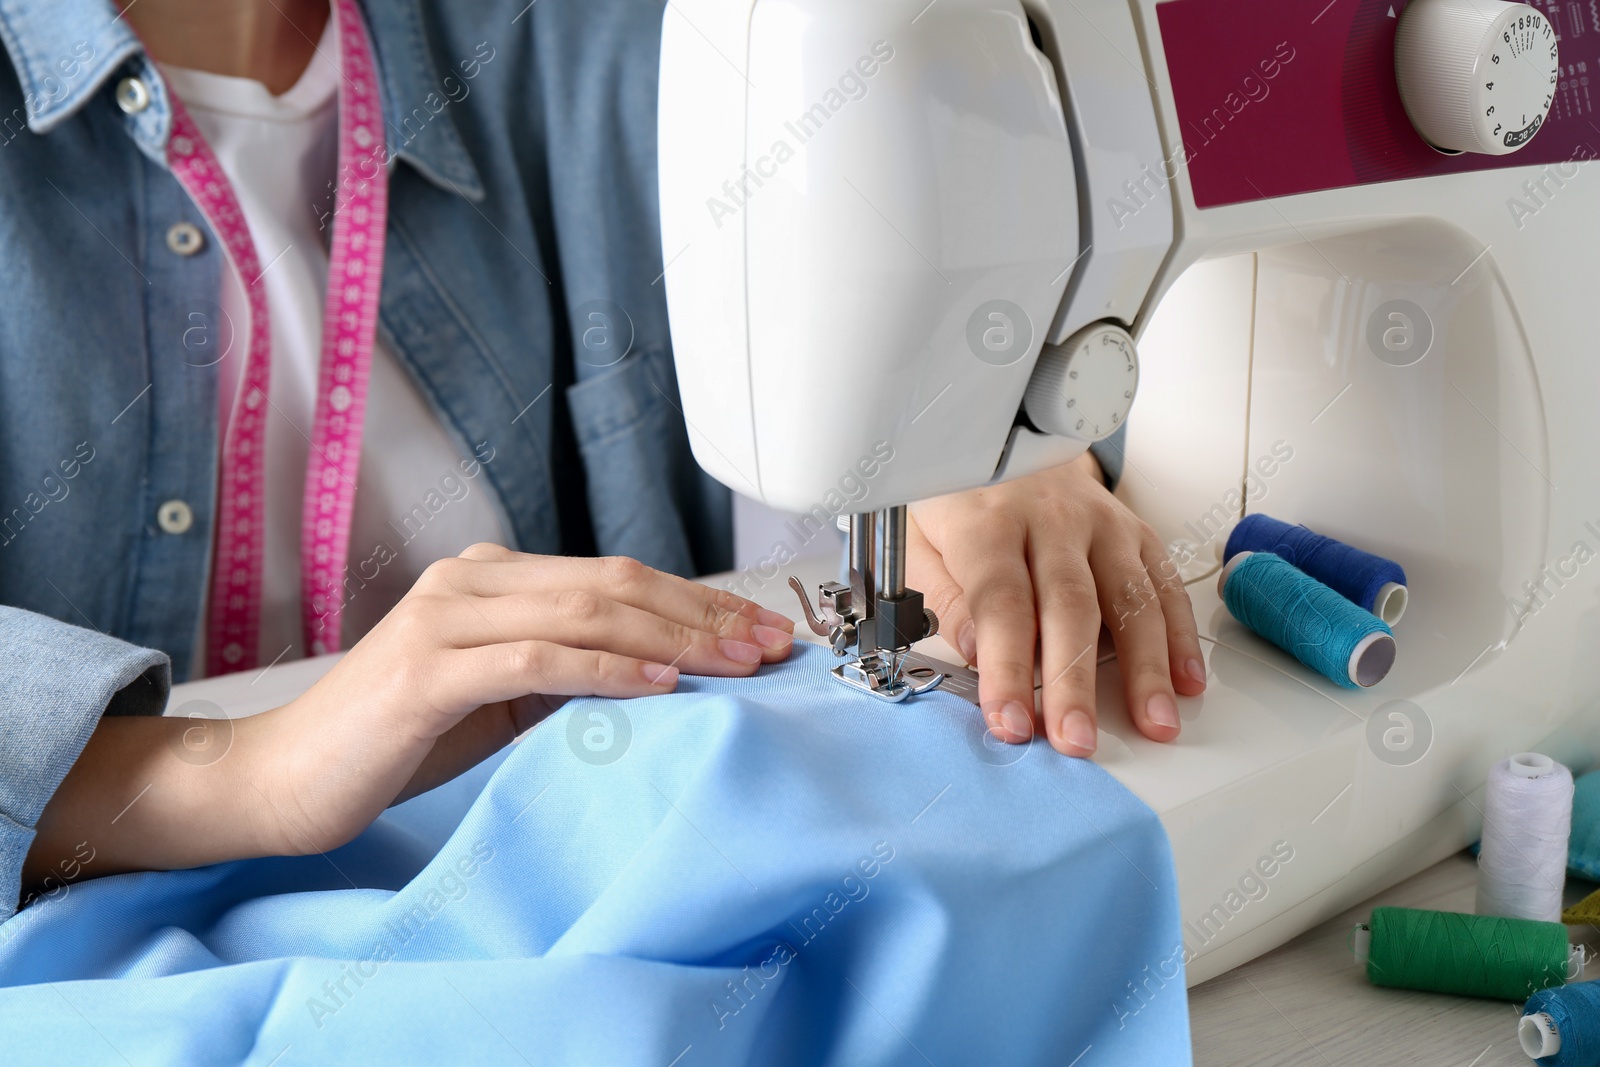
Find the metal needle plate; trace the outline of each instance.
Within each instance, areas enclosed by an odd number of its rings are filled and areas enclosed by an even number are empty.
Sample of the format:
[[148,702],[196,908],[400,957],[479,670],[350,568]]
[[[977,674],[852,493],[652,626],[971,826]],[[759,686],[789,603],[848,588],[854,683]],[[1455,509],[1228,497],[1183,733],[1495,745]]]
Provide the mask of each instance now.
[[906,653],[904,659],[904,673],[911,684],[920,684],[942,673],[944,678],[937,688],[960,697],[977,707],[979,694],[977,673],[965,666],[953,665],[926,655],[915,650]]

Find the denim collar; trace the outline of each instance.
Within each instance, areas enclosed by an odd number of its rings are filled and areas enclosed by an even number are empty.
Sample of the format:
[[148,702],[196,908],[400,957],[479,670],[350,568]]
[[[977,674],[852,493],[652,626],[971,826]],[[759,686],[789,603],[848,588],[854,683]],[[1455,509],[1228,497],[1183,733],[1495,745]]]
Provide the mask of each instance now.
[[[142,77],[160,79],[144,55],[142,44],[109,0],[0,0],[0,38],[11,58],[23,95],[29,129],[43,135],[75,114],[118,71],[131,64]],[[430,57],[417,0],[372,4],[366,15],[382,75],[385,114],[392,146],[401,129],[397,118],[442,92],[442,81]],[[399,134],[406,139],[395,154],[436,186],[475,201],[485,198],[481,178],[447,109],[435,115],[419,132]],[[165,92],[153,86],[150,114],[139,117],[138,129],[153,136],[163,151],[170,124]]]

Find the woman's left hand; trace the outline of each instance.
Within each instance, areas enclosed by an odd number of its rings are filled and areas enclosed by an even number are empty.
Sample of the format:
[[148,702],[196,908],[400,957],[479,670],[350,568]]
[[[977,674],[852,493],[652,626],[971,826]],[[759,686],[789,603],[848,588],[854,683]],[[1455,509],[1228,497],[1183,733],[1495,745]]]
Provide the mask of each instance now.
[[980,673],[980,707],[994,735],[1009,742],[1029,741],[1040,722],[1033,700],[1036,654],[1042,668],[1042,724],[1052,745],[1066,755],[1089,756],[1097,744],[1095,680],[1099,632],[1104,619],[1117,649],[1129,713],[1140,731],[1152,740],[1171,741],[1180,731],[1174,694],[1197,695],[1205,689],[1205,670],[1191,602],[1171,561],[1152,529],[1105,489],[1097,460],[1089,453],[1073,463],[996,485],[913,504],[908,522],[907,579],[940,618],[940,631]]

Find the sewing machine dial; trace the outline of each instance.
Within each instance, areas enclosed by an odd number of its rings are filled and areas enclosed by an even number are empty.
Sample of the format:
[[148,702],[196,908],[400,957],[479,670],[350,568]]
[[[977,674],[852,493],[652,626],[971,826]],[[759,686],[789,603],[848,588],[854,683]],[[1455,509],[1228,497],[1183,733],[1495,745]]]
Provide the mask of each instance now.
[[1531,6],[1499,0],[1417,0],[1406,8],[1397,27],[1395,54],[1397,80],[1403,104],[1417,131],[1433,146],[1445,151],[1502,155],[1518,150],[1538,132],[1548,114],[1559,80],[1560,64],[1556,32],[1544,14]]
[[1129,412],[1138,387],[1138,362],[1133,340],[1123,328],[1115,324],[1101,322],[1082,329],[1060,346],[1045,345],[1024,397],[1024,407],[1029,420],[1042,432],[1093,442],[1105,439],[1122,426]]

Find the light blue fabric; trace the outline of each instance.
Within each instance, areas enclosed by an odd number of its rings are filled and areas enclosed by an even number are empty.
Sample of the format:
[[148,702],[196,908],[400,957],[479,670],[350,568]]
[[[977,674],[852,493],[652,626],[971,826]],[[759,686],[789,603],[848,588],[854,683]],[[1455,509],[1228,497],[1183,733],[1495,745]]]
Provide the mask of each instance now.
[[680,694],[623,703],[577,700],[502,759],[389,813],[353,844],[325,857],[242,862],[182,873],[126,875],[78,884],[0,926],[0,1050],[6,1063],[141,1064],[747,1064],[1188,1064],[1188,1028],[1175,883],[1169,847],[1156,816],[1096,765],[1061,757],[1040,742],[1025,749],[989,745],[972,706],[941,693],[898,707],[852,694],[824,675],[832,657],[810,646],[749,681],[685,680]]
[[[656,82],[663,0],[481,1],[363,0],[379,62],[392,169],[380,332],[465,456],[493,455],[483,481],[504,509],[514,546],[526,551],[620,554],[684,575],[723,571],[733,563],[730,495],[694,465],[679,407],[663,288],[656,183]],[[175,678],[188,679],[215,518],[217,365],[195,339],[221,341],[222,249],[163,160],[172,107],[161,74],[111,0],[0,0],[0,289],[6,301],[0,339],[0,605],[26,610],[0,613],[0,918],[10,913],[33,825],[115,691],[168,656]],[[599,304],[620,311],[633,347],[621,361],[578,344]],[[140,77],[151,91],[149,106],[127,115],[113,99],[122,78]],[[200,226],[208,239],[194,255],[173,253],[164,236],[178,222]],[[193,524],[171,533],[154,520],[170,500],[189,503]],[[1098,453],[1110,477],[1120,469],[1119,444]],[[375,545],[352,545],[352,565],[373,557]]]

